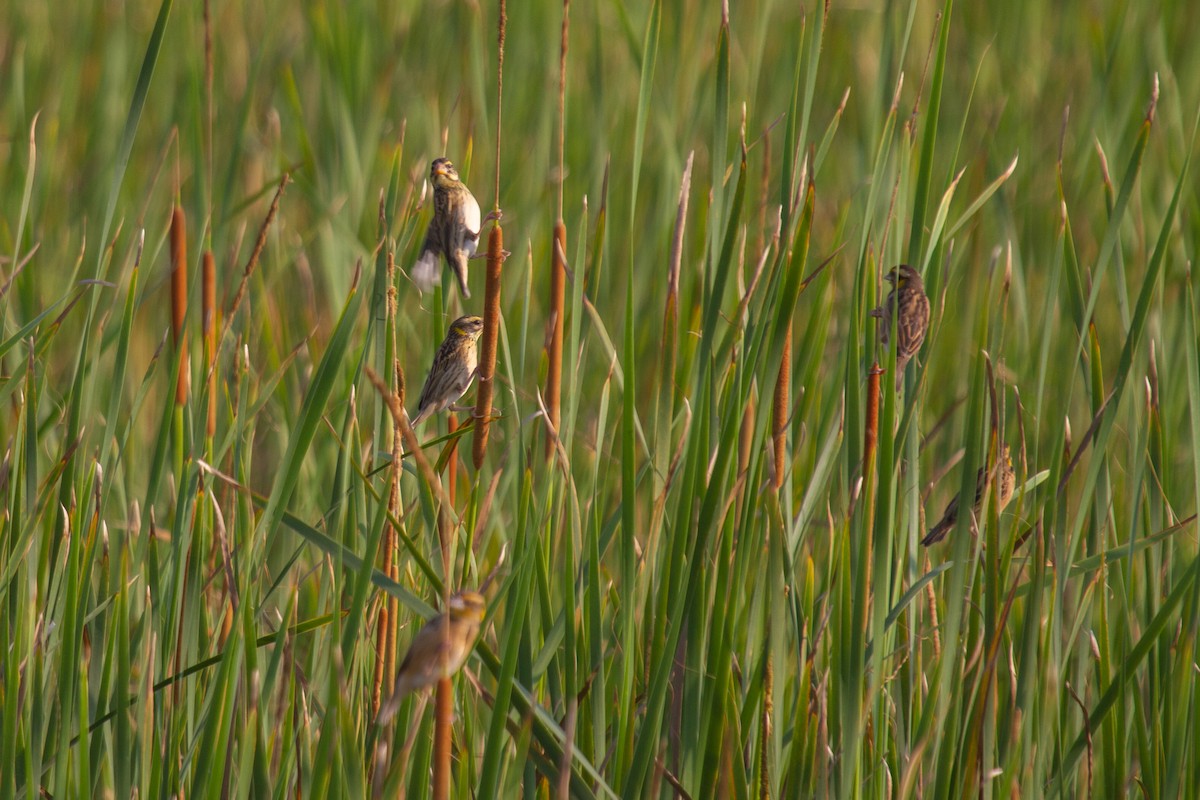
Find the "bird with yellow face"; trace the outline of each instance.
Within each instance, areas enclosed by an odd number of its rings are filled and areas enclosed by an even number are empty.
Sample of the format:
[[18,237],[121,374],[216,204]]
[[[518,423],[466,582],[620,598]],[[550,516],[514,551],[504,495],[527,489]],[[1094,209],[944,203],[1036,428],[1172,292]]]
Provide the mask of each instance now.
[[444,678],[451,677],[461,669],[473,649],[480,632],[486,609],[486,599],[477,592],[465,590],[450,596],[445,611],[430,619],[414,637],[398,670],[393,690],[389,698],[380,709],[377,722],[381,725],[387,724],[395,714],[404,698],[410,693],[424,690]]
[[498,218],[498,212],[491,212],[486,219],[482,219],[478,202],[460,178],[457,169],[449,159],[439,158],[431,162],[430,181],[433,187],[434,214],[427,231],[420,256],[412,271],[412,279],[423,292],[440,282],[439,260],[444,258],[453,271],[463,298],[468,300],[471,295],[468,283],[468,261],[475,256],[483,221]]
[[893,330],[896,336],[896,352],[895,387],[898,392],[903,383],[904,371],[908,362],[919,350],[927,333],[930,317],[930,302],[926,295],[920,274],[906,263],[890,269],[885,278],[893,287],[882,305],[871,311],[870,315],[881,320],[879,332],[879,344],[887,350]]
[[480,316],[469,315],[458,318],[454,321],[436,354],[418,401],[417,411],[410,424],[414,427],[427,418],[452,406],[468,390],[476,375],[478,364],[478,342],[483,330],[483,320]]

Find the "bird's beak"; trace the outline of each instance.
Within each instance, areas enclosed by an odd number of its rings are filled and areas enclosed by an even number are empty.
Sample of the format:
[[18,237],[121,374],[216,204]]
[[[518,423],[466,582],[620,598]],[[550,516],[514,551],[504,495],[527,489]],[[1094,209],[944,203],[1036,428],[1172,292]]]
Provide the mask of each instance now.
[[440,164],[436,166],[434,171],[436,175],[441,176],[447,175],[447,171],[444,164]]

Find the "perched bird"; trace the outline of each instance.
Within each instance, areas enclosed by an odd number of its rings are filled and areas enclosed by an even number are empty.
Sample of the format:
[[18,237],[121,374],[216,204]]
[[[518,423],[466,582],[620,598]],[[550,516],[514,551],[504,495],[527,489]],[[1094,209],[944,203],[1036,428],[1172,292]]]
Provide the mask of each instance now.
[[474,591],[462,591],[449,598],[446,610],[427,621],[413,639],[398,671],[392,694],[379,710],[378,724],[383,725],[390,721],[407,694],[427,688],[441,679],[450,677],[460,670],[475,645],[486,610],[486,599]]
[[478,363],[477,344],[483,330],[483,320],[480,316],[467,315],[454,320],[436,354],[418,401],[417,411],[410,424],[414,427],[427,418],[451,406],[467,391],[475,377]]
[[[879,342],[885,349],[889,345],[892,328],[897,331],[895,384],[897,392],[901,388],[906,364],[919,350],[927,332],[930,316],[930,304],[924,290],[922,278],[917,271],[908,265],[902,264],[890,269],[884,278],[894,285],[883,305],[871,311],[870,315],[882,320],[879,332]],[[898,315],[898,324],[894,324],[894,315]]]
[[[420,256],[412,271],[413,280],[424,292],[440,281],[438,257],[443,257],[453,270],[463,298],[471,298],[468,283],[468,262],[476,252],[482,224],[479,204],[463,182],[452,162],[444,157],[432,161],[430,176],[434,191],[434,215],[429,225]],[[499,215],[494,211],[486,219],[494,219]]]
[[[1009,445],[1005,443],[1001,445],[997,463],[993,468],[992,474],[998,478],[997,492],[998,510],[1003,510],[1011,499],[1015,488],[1015,475]],[[924,546],[929,546],[941,540],[957,523],[960,497],[956,495],[947,506],[941,519],[920,542]],[[978,469],[974,502],[972,508],[973,514],[979,514],[990,483],[986,467]]]

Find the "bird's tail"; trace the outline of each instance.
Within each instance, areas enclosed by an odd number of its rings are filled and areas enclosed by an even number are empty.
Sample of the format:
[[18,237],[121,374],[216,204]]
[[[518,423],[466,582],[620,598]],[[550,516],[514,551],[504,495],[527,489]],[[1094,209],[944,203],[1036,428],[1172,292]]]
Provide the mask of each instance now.
[[950,521],[943,519],[936,524],[921,541],[921,545],[927,547],[942,540],[954,525],[954,521]]
[[898,355],[896,363],[895,386],[895,391],[899,392],[902,389],[904,381],[905,371],[908,359],[902,358]]
[[421,292],[427,292],[440,282],[440,274],[437,253],[431,249],[425,249],[412,268],[411,277],[414,283]]
[[376,722],[378,726],[383,726],[389,723],[398,710],[407,692],[404,687],[397,686],[395,690],[387,700],[380,708]]
[[382,726],[387,725],[394,716],[399,707],[399,700],[397,696],[393,694],[381,707],[376,720],[377,725]]
[[465,251],[456,251],[450,261],[451,265],[456,278],[461,295],[465,299],[469,299],[471,295],[468,284],[468,253]]
[[409,426],[414,429],[422,422],[432,414],[433,407],[428,405],[427,406],[420,408],[415,416],[410,417]]

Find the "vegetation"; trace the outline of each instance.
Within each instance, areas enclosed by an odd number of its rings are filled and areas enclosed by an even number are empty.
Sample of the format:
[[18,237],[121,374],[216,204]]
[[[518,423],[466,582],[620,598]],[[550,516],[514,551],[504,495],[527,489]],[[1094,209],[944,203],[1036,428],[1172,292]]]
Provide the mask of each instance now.
[[[149,1],[84,4],[0,3],[0,797],[339,796],[431,795],[434,705],[406,699],[393,727],[377,728],[374,714],[409,640],[452,590],[481,588],[489,607],[478,648],[454,683],[450,795],[468,797],[1125,796],[1176,797],[1200,794],[1196,637],[1200,614],[1200,353],[1193,271],[1200,220],[1193,156],[1200,95],[1200,6],[1191,3],[817,4],[746,2],[582,0],[569,6],[562,156],[557,103],[564,3],[530,0],[509,7],[501,113],[497,103],[497,3]],[[489,440],[472,459],[472,414],[426,422],[405,448],[394,493],[391,395],[403,388],[409,412],[450,319],[483,312],[485,262],[475,261],[466,304],[450,281],[422,296],[407,278],[429,220],[428,164],[442,154],[452,158],[484,210],[502,207],[505,238]],[[920,269],[933,306],[929,334],[898,395],[870,313],[884,295],[883,272],[902,261]],[[928,550],[918,541],[1003,441],[1013,446],[1018,492],[1001,514],[992,501]],[[560,216],[564,284],[550,285]]]

